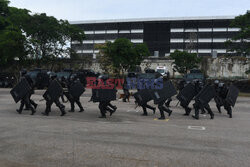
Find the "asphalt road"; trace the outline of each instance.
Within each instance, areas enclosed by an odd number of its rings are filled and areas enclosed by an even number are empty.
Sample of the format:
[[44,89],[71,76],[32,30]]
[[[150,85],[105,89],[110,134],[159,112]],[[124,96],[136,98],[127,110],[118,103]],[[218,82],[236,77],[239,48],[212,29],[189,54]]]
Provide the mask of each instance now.
[[[148,117],[143,117],[139,115],[143,112],[141,108],[134,109],[133,99],[130,103],[124,103],[118,100],[112,103],[119,107],[117,111],[112,117],[107,116],[107,119],[98,119],[99,114],[98,105],[88,101],[90,93],[89,91],[81,98],[85,111],[84,113],[67,113],[65,117],[60,117],[59,109],[53,105],[51,116],[47,117],[41,115],[45,108],[45,101],[40,101],[43,91],[38,91],[31,97],[39,104],[37,112],[34,116],[30,116],[30,111],[24,111],[22,115],[17,114],[15,110],[19,107],[19,104],[15,104],[9,93],[9,89],[0,89],[0,167],[172,167],[241,167],[249,167],[250,161],[250,98],[239,98],[233,113],[233,119],[228,118],[225,109],[221,115],[216,110],[214,102],[211,102],[211,107],[215,114],[215,120],[210,120],[208,115],[202,115],[200,120],[193,120],[191,116],[187,117],[182,116],[184,110],[180,107],[175,107],[177,101],[175,100],[171,103],[173,112],[172,116],[168,119],[164,121],[154,120],[160,115],[158,110],[155,116],[150,110]],[[69,104],[65,105],[69,110]]]

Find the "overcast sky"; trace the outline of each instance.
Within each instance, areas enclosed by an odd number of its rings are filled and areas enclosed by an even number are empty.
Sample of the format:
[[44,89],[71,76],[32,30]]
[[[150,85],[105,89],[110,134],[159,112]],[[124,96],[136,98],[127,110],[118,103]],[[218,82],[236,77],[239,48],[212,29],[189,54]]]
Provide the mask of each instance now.
[[247,10],[250,10],[250,0],[10,0],[11,2],[10,6],[14,6],[20,8],[25,8],[30,10],[35,13],[46,13],[51,16],[54,16],[59,19],[66,19],[70,21],[90,20],[113,19],[137,18],[168,17],[176,17],[199,16],[232,16],[246,13]]

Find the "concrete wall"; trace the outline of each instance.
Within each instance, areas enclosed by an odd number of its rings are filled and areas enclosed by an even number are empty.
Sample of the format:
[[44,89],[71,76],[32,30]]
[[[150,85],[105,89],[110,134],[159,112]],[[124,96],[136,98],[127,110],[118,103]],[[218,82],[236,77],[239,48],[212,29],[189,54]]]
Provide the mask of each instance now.
[[237,59],[231,58],[233,59],[227,58],[219,58],[215,59],[208,59],[208,67],[207,72],[208,76],[216,78],[229,78],[236,77],[247,78],[250,76],[244,73],[250,68],[250,61],[246,59]]
[[[237,77],[242,78],[249,78],[250,76],[245,74],[245,71],[250,68],[250,60],[248,59],[249,60],[242,58],[232,58],[234,59],[228,58],[215,58],[217,59],[208,58],[205,63],[205,65],[203,61],[202,65],[203,64],[201,68],[206,72],[209,77],[214,78],[233,78]],[[147,68],[156,69],[157,66],[165,66],[169,69],[171,76],[174,75],[176,76],[181,74],[177,73],[173,73],[172,64],[173,60],[151,58],[152,59],[147,59],[142,62],[141,67],[141,68],[144,73],[144,69]],[[86,67],[92,69],[95,71],[102,72],[100,68],[98,61],[94,61],[91,66]]]

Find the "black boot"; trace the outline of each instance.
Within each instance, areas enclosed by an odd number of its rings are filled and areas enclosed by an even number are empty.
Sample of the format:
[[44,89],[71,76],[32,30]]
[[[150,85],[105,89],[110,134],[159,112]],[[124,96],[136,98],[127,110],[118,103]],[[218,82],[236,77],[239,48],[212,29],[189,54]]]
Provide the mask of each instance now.
[[36,111],[32,106],[31,109],[32,113],[29,115],[33,115],[37,112]]
[[153,114],[157,113],[156,112],[156,108],[153,108]]
[[65,107],[61,107],[63,108],[60,108],[61,112],[61,115],[59,116],[64,116],[66,114],[65,109]]
[[214,114],[211,114],[210,117],[210,119],[214,119]]
[[204,109],[202,109],[201,112],[201,114],[205,114],[206,113]]
[[189,116],[190,112],[191,112],[191,108],[187,107],[185,108],[185,112],[184,116]]
[[84,109],[82,108],[81,107],[79,112],[84,112]]
[[221,107],[218,105],[216,105],[216,106],[218,110],[220,114],[221,112]]
[[172,110],[168,110],[169,118],[171,116],[172,112]]
[[161,117],[157,119],[161,120],[164,120],[165,119],[164,110],[163,112],[162,107],[159,107],[160,112],[161,116]]
[[63,116],[67,113],[65,111],[61,111],[61,115],[59,116]]
[[45,112],[47,111],[43,112],[42,111],[42,115],[47,116],[49,116],[49,112]]
[[19,110],[19,109],[15,110],[19,113],[17,114],[21,114],[23,112]]
[[192,115],[193,118],[198,120],[199,118],[199,116],[197,115]]
[[35,103],[34,106],[35,110],[37,108],[38,104]]

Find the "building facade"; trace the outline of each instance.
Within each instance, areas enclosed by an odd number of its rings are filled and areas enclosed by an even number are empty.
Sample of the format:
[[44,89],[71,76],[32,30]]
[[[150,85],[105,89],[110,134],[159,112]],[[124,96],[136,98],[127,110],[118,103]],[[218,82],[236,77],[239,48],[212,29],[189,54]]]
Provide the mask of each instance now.
[[228,53],[227,50],[226,41],[234,37],[240,29],[236,27],[230,27],[230,23],[234,18],[234,16],[229,16],[225,17],[203,17],[181,18],[165,18],[143,19],[106,20],[96,21],[81,21],[71,22],[71,24],[77,25],[83,29],[86,35],[86,38],[82,44],[72,40],[71,46],[76,52],[78,54],[82,56],[93,56],[99,52],[95,47],[96,44],[104,44],[107,40],[112,42],[119,38],[129,38],[134,44],[142,43],[146,43],[149,49],[151,56],[165,57],[176,50],[186,50],[193,53],[197,53],[199,56],[224,55]]

